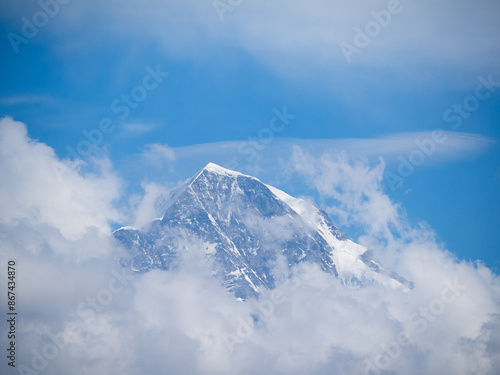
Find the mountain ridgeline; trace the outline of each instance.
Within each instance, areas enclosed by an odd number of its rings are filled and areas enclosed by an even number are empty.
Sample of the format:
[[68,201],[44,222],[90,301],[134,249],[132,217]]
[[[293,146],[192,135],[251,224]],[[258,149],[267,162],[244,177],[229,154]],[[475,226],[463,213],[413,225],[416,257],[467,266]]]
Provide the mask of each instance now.
[[297,199],[252,177],[209,163],[204,169],[179,188],[165,206],[164,215],[140,229],[122,228],[114,232],[115,237],[128,249],[130,257],[122,260],[123,265],[141,273],[155,269],[170,270],[176,267],[179,259],[190,246],[197,246],[203,250],[199,253],[207,260],[212,272],[235,297],[243,300],[257,296],[265,289],[273,289],[276,283],[274,268],[282,261],[290,268],[302,262],[316,263],[323,271],[330,273],[348,285],[364,285],[374,283],[395,287],[412,288],[412,283],[394,273],[388,271],[375,261],[366,248],[349,240],[344,233],[335,226],[324,211],[302,199]]

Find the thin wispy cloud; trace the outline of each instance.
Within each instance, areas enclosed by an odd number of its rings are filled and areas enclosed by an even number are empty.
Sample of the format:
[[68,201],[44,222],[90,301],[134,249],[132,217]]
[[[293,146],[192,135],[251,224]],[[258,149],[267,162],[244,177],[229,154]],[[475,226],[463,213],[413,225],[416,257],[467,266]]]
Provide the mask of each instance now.
[[[444,132],[440,144],[432,141],[434,132],[416,132],[392,134],[383,137],[351,139],[320,139],[316,140],[277,138],[270,143],[257,144],[246,141],[221,142],[171,148],[164,145],[150,145],[142,154],[127,157],[127,165],[145,171],[152,167],[156,168],[161,165],[168,166],[173,172],[171,178],[187,178],[198,169],[200,165],[212,162],[231,168],[237,166],[241,171],[252,174],[259,173],[270,178],[280,173],[294,153],[294,147],[298,147],[318,157],[327,152],[337,154],[345,154],[351,157],[365,158],[372,163],[378,163],[381,158],[391,168],[399,162],[399,158],[406,157],[414,150],[420,150],[419,144],[427,142],[434,142],[432,152],[425,156],[425,160],[420,167],[424,168],[443,163],[456,161],[474,157],[485,152],[496,143],[496,139],[476,134],[449,132]],[[167,175],[161,175],[162,180],[170,177]]]
[[54,99],[50,96],[44,95],[20,95],[16,96],[0,97],[0,104],[6,106],[29,105],[45,105],[54,103]]
[[164,160],[164,161],[171,162],[176,159],[176,155],[175,150],[167,145],[164,145],[155,143],[155,144],[146,145],[145,150],[141,155],[146,159],[150,161],[154,160],[160,163]]
[[[498,72],[499,46],[491,35],[498,35],[500,31],[496,17],[498,13],[498,2],[491,0],[479,2],[445,0],[438,3],[428,0],[416,2],[405,0],[396,2],[397,11],[387,16],[388,1],[376,1],[364,4],[344,0],[333,2],[322,0],[311,6],[300,1],[279,1],[275,2],[255,1],[226,7],[223,23],[218,15],[213,2],[197,3],[174,1],[169,2],[155,1],[140,4],[128,1],[118,8],[110,4],[89,2],[77,4],[60,13],[51,25],[55,29],[80,31],[89,15],[95,19],[94,27],[85,31],[87,38],[101,38],[103,30],[99,25],[106,25],[106,32],[118,37],[128,38],[132,36],[154,40],[164,47],[166,53],[196,58],[208,54],[215,48],[236,47],[289,77],[304,77],[304,67],[322,67],[323,72],[344,68],[347,63],[340,44],[344,42],[354,46],[358,29],[364,33],[364,44],[359,53],[352,56],[353,64],[375,68],[398,68],[402,79],[417,79],[415,75],[422,66],[437,68],[441,74],[448,69],[477,73],[484,71]],[[71,40],[64,37],[75,33],[59,33],[64,44],[70,46]],[[377,31],[365,31],[370,23],[378,22]],[[418,75],[418,80],[432,84],[432,79]],[[24,15],[31,8],[24,8],[17,14]]]
[[122,126],[126,133],[128,133],[131,135],[138,135],[142,134],[147,133],[155,129],[157,127],[153,124],[133,123],[127,123],[122,125]]

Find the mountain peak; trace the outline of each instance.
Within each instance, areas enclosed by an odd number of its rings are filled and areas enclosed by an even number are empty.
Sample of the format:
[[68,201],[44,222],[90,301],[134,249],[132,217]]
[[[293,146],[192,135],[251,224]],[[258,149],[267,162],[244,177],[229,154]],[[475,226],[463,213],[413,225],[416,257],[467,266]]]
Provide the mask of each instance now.
[[230,177],[235,178],[241,176],[246,176],[242,174],[242,173],[225,168],[211,162],[210,161],[207,165],[190,180],[189,185],[190,186],[196,181],[197,181],[202,177],[206,177],[207,173],[212,175]]
[[214,163],[208,163],[196,176],[193,180],[193,181],[197,179],[202,173],[206,171],[220,176],[235,177],[242,176],[246,176],[242,173],[238,172],[222,167],[221,166]]
[[217,174],[228,176],[242,176],[242,174],[238,172],[227,169],[216,164],[210,162],[204,167],[202,171],[208,171]]
[[323,271],[340,278],[343,283],[350,285],[363,285],[373,283],[394,287],[411,287],[411,283],[396,274],[389,271],[375,261],[366,248],[351,241],[331,221],[327,214],[317,206],[302,199],[292,197],[278,189],[263,183],[254,177],[230,170],[209,162],[190,183],[176,194],[166,209],[163,217],[138,230],[123,228],[113,234],[132,252],[123,262],[137,272],[146,272],[156,268],[166,270],[175,269],[185,254],[186,249],[185,238],[194,239],[208,260],[213,274],[238,298],[245,300],[252,296],[258,296],[263,290],[275,288],[274,268],[283,260],[289,268],[304,262],[316,263]]

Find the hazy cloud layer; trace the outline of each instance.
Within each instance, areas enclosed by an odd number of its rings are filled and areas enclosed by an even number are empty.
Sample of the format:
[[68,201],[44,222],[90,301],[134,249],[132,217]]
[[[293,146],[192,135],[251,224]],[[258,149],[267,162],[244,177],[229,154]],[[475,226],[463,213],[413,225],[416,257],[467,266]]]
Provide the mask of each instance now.
[[[314,265],[303,264],[291,270],[279,268],[275,272],[292,275],[281,279],[276,289],[256,301],[238,302],[213,279],[202,255],[204,250],[195,240],[186,242],[179,269],[172,272],[154,271],[142,276],[124,275],[114,261],[121,251],[110,238],[109,222],[123,216],[113,203],[121,197],[118,179],[110,166],[90,174],[77,169],[67,173],[61,184],[50,165],[59,161],[51,148],[30,138],[23,124],[5,118],[0,124],[0,157],[2,210],[0,220],[0,263],[5,264],[8,258],[17,257],[19,283],[18,360],[25,373],[68,374],[162,374],[166,372],[188,374],[327,374],[338,373],[361,374],[495,374],[500,365],[498,336],[500,332],[500,279],[481,264],[461,261],[435,241],[433,232],[423,224],[416,227],[409,225],[402,210],[385,195],[381,186],[384,163],[372,167],[360,160],[325,152],[318,156],[295,146],[288,172],[299,175],[319,192],[322,202],[318,202],[343,224],[352,222],[364,227],[365,235],[359,239],[399,273],[415,282],[415,289],[407,293],[375,286],[359,289],[346,287]],[[153,201],[162,188],[150,185],[143,202],[138,196],[136,220],[141,221],[148,200]]]
[[[382,157],[391,172],[396,173],[400,158],[408,159],[410,153],[415,150],[421,152],[416,142],[427,143],[428,151],[420,165],[416,166],[416,170],[442,163],[471,158],[487,151],[497,142],[492,138],[476,134],[452,132],[444,132],[442,136],[443,142],[437,143],[433,141],[433,131],[428,132],[414,132],[394,134],[375,138],[309,140],[305,139],[272,138],[268,139],[256,137],[258,139],[226,142],[219,142],[172,148],[165,145],[151,145],[140,154],[127,156],[123,161],[129,171],[134,170],[139,175],[147,176],[150,180],[161,183],[172,183],[180,179],[187,179],[208,162],[213,162],[222,166],[249,174],[259,176],[271,184],[289,177],[284,175],[284,171],[291,171],[287,163],[292,157],[297,146],[318,159],[323,153],[336,154],[344,154],[349,158],[364,158],[372,165],[377,164]],[[159,169],[162,173],[153,173]]]
[[[314,76],[329,81],[329,73],[345,69],[348,64],[340,46],[343,41],[355,46],[356,28],[366,31],[367,25],[377,19],[373,14],[395,9],[390,16],[382,15],[379,30],[372,25],[372,35],[358,53],[352,55],[352,63],[362,67],[398,69],[397,78],[433,86],[433,74],[449,75],[449,83],[456,87],[473,84],[473,80],[481,71],[498,72],[499,45],[493,36],[500,34],[497,18],[500,4],[494,0],[475,2],[464,0],[448,0],[436,2],[429,0],[412,1],[408,0],[357,2],[346,0],[334,1],[320,0],[313,3],[300,1],[184,1],[180,0],[168,1],[152,0],[138,3],[134,1],[98,3],[91,1],[61,5],[59,10],[43,32],[61,39],[60,47],[64,52],[94,47],[96,41],[101,41],[104,32],[109,39],[146,39],[161,47],[170,55],[202,59],[216,51],[231,49],[253,55],[255,59],[290,78],[297,79]],[[2,5],[3,13],[12,26],[12,31],[21,31],[21,16],[30,17],[40,8],[38,3],[22,2]],[[452,71],[472,71],[471,82],[453,81]],[[434,74],[426,68],[438,68]],[[218,12],[213,4],[219,4],[218,8],[223,10]],[[334,79],[342,83],[342,75]],[[89,19],[93,27],[88,29]],[[228,65],[233,57],[228,56]]]

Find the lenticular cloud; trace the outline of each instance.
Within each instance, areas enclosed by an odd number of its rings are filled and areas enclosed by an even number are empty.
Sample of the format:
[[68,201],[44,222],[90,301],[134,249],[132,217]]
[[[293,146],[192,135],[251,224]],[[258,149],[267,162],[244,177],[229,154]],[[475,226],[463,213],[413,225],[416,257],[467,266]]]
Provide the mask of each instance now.
[[0,261],[4,266],[9,258],[16,258],[18,265],[18,330],[16,371],[21,374],[158,374],[171,373],[196,374],[496,374],[500,365],[500,278],[480,263],[462,262],[436,241],[433,231],[425,225],[411,226],[398,206],[385,194],[382,185],[383,164],[372,166],[348,158],[325,154],[318,159],[297,148],[289,167],[319,192],[321,205],[340,227],[351,222],[363,228],[365,234],[357,241],[370,248],[387,265],[414,283],[414,289],[407,291],[376,285],[349,287],[314,264],[304,263],[291,267],[278,261],[273,272],[277,281],[275,288],[245,302],[238,301],[213,277],[199,241],[181,236],[177,239],[186,250],[180,257],[176,269],[169,271],[156,270],[143,274],[129,274],[116,260],[124,256],[124,251],[111,235],[110,222],[132,220],[154,209],[146,207],[153,203],[147,193],[138,207],[140,213],[129,212],[116,204],[123,198],[120,179],[106,160],[99,161],[92,172],[83,172],[76,167],[67,172],[62,184],[54,173],[51,163],[62,163],[51,148],[30,138],[23,124],[4,118],[0,123],[0,203]]

